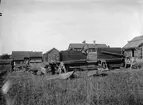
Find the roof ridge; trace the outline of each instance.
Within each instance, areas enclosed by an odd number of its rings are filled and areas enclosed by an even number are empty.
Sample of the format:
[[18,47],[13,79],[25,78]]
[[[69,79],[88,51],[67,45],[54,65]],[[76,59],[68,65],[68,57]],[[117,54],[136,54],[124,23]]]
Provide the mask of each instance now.
[[[100,43],[96,43],[96,45],[105,45],[107,44]],[[85,44],[83,43],[69,43],[72,44]],[[88,44],[93,44],[94,46],[94,43],[85,43]]]
[[[134,38],[130,41],[127,42],[131,42],[143,40],[143,36],[139,36]],[[137,38],[139,39],[134,39]]]
[[128,41],[128,43],[124,46],[122,47],[126,49],[138,47],[143,43],[143,34],[142,36],[138,36],[134,38],[130,41]]
[[53,47],[53,48],[44,53],[45,54],[49,53],[50,52],[54,49],[57,49],[55,50],[59,51],[57,48]]

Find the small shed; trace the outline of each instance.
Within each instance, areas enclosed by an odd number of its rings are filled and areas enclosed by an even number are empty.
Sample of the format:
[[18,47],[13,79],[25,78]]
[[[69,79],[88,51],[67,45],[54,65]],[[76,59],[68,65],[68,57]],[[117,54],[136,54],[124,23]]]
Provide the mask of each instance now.
[[30,58],[30,63],[41,63],[42,61],[42,52],[29,52]]
[[138,36],[134,38],[130,41],[128,41],[128,42],[123,48],[124,53],[126,57],[131,57],[142,58],[143,56],[143,34],[142,36]]
[[29,57],[30,55],[29,62],[29,63],[32,68],[33,69],[37,69],[43,66],[42,63],[43,59],[42,56],[43,56],[42,52],[38,51],[40,52],[35,52],[31,51],[30,53],[29,51]]
[[52,48],[52,49],[43,54],[43,58],[44,62],[46,62],[59,61],[60,59],[60,51],[55,48]]

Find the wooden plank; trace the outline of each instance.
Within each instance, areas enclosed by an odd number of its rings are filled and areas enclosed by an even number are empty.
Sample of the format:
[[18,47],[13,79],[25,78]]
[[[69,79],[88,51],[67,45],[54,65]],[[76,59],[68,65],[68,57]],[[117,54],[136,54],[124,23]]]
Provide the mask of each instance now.
[[125,57],[121,54],[119,54],[110,52],[104,51],[100,51],[105,54],[114,56],[119,57]]
[[48,81],[49,80],[60,79],[65,79],[69,78],[73,73],[74,75],[74,71],[70,71],[72,72],[63,73],[61,74],[48,76],[46,77]]
[[59,79],[66,79],[70,77],[74,72],[75,71],[72,71],[70,72],[59,74]]
[[[113,55],[115,54],[118,55],[117,54],[121,55],[122,53],[122,52],[121,48],[103,48],[105,49],[101,48],[98,48],[97,51],[97,59],[109,59],[122,58],[118,56],[115,56]],[[107,52],[110,52],[110,54],[108,53],[107,55]],[[101,52],[105,52],[103,53]],[[106,55],[105,53],[106,52]],[[111,55],[111,53],[112,53],[112,54]]]
[[11,87],[12,86],[12,82],[10,80],[6,81],[6,83],[2,86],[2,90],[3,94],[7,94],[7,93]]
[[60,57],[61,61],[65,61],[74,60],[86,59],[86,55],[85,55],[80,51],[66,50],[68,51],[61,51],[60,53]]

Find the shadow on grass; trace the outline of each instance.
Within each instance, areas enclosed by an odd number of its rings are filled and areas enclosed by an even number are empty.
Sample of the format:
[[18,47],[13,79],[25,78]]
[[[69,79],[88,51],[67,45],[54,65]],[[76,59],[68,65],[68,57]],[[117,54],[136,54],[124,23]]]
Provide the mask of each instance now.
[[78,79],[81,78],[79,75],[73,74],[68,78],[72,80],[74,79]]
[[106,73],[100,73],[102,74],[96,74],[92,76],[94,77],[104,77],[109,75]]

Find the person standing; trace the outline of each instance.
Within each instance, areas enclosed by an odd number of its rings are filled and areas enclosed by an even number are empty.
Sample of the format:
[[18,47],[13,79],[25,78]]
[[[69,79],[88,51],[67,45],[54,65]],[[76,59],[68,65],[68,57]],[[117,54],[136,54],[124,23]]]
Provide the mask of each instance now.
[[87,55],[88,54],[88,50],[89,48],[87,43],[86,42],[86,41],[81,42],[83,43],[83,45],[82,50],[81,48],[82,53]]
[[54,75],[55,73],[55,66],[54,62],[51,62],[50,65],[52,74]]

